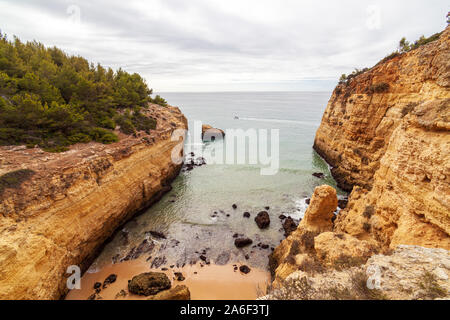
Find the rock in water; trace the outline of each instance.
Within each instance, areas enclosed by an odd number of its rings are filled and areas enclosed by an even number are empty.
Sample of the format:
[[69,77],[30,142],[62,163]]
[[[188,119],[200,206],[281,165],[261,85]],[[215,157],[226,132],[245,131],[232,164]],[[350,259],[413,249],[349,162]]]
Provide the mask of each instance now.
[[171,283],[167,275],[163,273],[150,272],[148,273],[144,273],[136,276],[132,278],[128,285],[129,292],[134,294],[146,296],[155,295],[160,292],[171,288]]
[[324,177],[326,176],[322,173],[313,173],[312,175],[317,178],[322,179],[326,178]]
[[250,245],[254,242],[251,239],[247,238],[239,238],[235,240],[235,246],[238,248],[242,248]]
[[149,231],[149,232],[154,238],[159,239],[166,239],[166,236],[161,232],[153,231]]
[[269,227],[270,223],[270,218],[268,212],[264,211],[263,211],[259,213],[255,219],[256,224],[257,224],[260,229],[265,229]]

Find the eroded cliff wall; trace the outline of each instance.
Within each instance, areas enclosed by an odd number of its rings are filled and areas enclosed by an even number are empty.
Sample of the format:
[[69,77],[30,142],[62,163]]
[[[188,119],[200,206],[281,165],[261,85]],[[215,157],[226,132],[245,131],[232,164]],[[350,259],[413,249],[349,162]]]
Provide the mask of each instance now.
[[400,244],[407,244],[450,249],[450,27],[448,27],[438,40],[417,49],[382,62],[368,71],[337,87],[328,105],[315,141],[315,148],[333,167],[333,173],[342,188],[350,190],[355,186],[349,200],[349,205],[339,216],[335,224],[335,231],[347,233],[361,240],[375,240],[385,247],[395,247]]
[[30,170],[26,178],[13,188],[0,189],[0,299],[58,299],[67,292],[66,281],[66,268],[71,265],[78,265],[84,270],[88,267],[98,250],[117,228],[140,210],[145,208],[170,189],[170,182],[179,172],[181,165],[172,162],[172,154],[174,147],[183,145],[178,141],[172,141],[171,134],[176,129],[187,128],[186,119],[178,108],[150,105],[148,114],[158,119],[157,129],[150,134],[141,133],[134,136],[121,136],[120,142],[110,145],[104,145],[93,143],[75,146],[64,154],[50,154],[37,149],[26,149],[14,147],[0,147],[0,176],[10,173],[12,179],[19,170]]
[[450,95],[450,27],[448,27],[437,41],[427,44],[407,53],[399,55],[381,62],[376,66],[345,83],[338,85],[333,94],[325,111],[321,125],[317,132],[314,147],[318,153],[322,155],[333,168],[333,175],[341,187],[350,191],[356,185],[371,189],[374,175],[380,167],[380,160],[385,154],[394,131],[414,108],[423,103],[433,101],[447,101],[447,108]]

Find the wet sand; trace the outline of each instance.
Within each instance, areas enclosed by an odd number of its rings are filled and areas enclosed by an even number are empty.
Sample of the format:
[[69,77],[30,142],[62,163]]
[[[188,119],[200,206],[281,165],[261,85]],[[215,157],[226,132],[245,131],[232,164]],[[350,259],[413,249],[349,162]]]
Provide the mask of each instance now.
[[[223,266],[215,265],[206,265],[202,266],[198,264],[181,268],[175,268],[165,271],[149,269],[148,263],[143,260],[136,260],[115,264],[107,265],[98,272],[94,273],[87,273],[81,278],[81,290],[71,290],[66,297],[67,300],[86,300],[96,291],[93,289],[95,282],[103,282],[110,274],[117,274],[117,280],[113,283],[109,285],[97,295],[104,300],[145,300],[149,298],[128,293],[128,282],[132,277],[145,272],[153,271],[166,273],[172,281],[172,286],[181,285],[187,285],[190,291],[192,300],[254,300],[258,297],[265,294],[267,286],[270,281],[270,274],[266,271],[254,268],[251,268],[251,272],[246,275],[242,274],[238,269],[235,272],[233,264]],[[186,280],[180,282],[175,280],[174,272],[181,272]],[[122,289],[126,292],[126,296],[117,296]],[[240,268],[240,263],[235,265]]]

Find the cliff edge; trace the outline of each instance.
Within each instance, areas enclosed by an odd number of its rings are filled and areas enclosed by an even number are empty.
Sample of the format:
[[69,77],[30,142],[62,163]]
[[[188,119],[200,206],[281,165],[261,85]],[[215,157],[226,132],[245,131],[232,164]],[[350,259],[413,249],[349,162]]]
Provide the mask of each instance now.
[[335,224],[338,231],[345,232],[362,240],[374,239],[387,248],[403,244],[450,249],[450,71],[450,27],[447,27],[437,40],[406,53],[394,55],[382,61],[371,69],[337,86],[329,102],[315,140],[314,148],[332,167],[333,175],[343,189],[353,190],[347,208],[341,212]]
[[170,183],[178,174],[182,164],[172,163],[172,152],[177,145],[181,146],[178,152],[182,152],[182,140],[172,141],[172,132],[177,129],[187,129],[187,121],[178,108],[151,104],[144,114],[157,120],[157,128],[148,134],[140,132],[131,137],[117,132],[121,141],[108,145],[94,143],[73,145],[69,151],[60,154],[48,153],[37,148],[29,149],[22,147],[0,147],[0,299],[58,299],[66,293],[67,266],[79,265],[82,271],[86,270],[104,243],[120,225],[157,200],[170,189]]

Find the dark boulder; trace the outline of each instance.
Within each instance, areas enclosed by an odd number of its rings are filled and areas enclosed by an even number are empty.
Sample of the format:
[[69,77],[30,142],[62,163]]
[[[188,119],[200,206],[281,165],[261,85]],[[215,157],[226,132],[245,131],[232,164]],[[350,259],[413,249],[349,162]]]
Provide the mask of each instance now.
[[105,280],[103,284],[103,289],[104,289],[110,284],[114,283],[116,281],[117,277],[117,275],[113,274],[112,274],[108,276]]
[[166,239],[166,237],[163,233],[155,231],[149,231],[148,233],[152,235],[154,238],[159,239]]
[[248,266],[244,265],[239,268],[240,272],[241,272],[245,274],[246,274],[250,273],[251,270]]
[[177,281],[181,281],[180,282],[185,280],[185,279],[184,275],[180,272],[175,272],[174,274]]
[[322,179],[326,178],[325,177],[324,173],[320,173],[320,172],[318,173],[313,173],[312,175],[317,178]]
[[235,204],[233,204],[232,207],[235,211],[237,209],[237,205]]
[[297,225],[291,217],[289,217],[283,221],[283,226],[285,233],[285,237],[287,237],[293,232],[297,229]]
[[219,255],[215,260],[215,264],[220,265],[226,265],[229,261],[231,257],[230,253],[228,252],[224,252],[220,254]]
[[251,239],[247,238],[239,238],[235,240],[235,246],[238,248],[243,248],[252,244],[254,242]]
[[257,224],[260,229],[265,229],[269,227],[270,223],[270,218],[269,214],[265,211],[261,212],[260,212],[255,219],[256,224]]
[[343,210],[344,209],[347,207],[348,201],[349,200],[343,199],[342,200],[338,200],[338,207]]
[[245,212],[243,215],[244,218],[250,218],[251,216],[252,215],[248,212]]
[[171,288],[171,283],[169,279],[166,274],[153,272],[147,272],[149,273],[144,273],[136,276],[132,278],[128,285],[129,292],[139,295],[146,296],[155,295],[160,292]]

